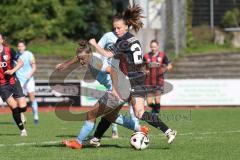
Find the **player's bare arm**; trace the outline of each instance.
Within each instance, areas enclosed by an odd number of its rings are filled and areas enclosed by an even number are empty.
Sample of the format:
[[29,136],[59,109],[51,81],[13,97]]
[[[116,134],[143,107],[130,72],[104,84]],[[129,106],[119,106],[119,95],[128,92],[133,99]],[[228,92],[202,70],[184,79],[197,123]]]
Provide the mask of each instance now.
[[30,79],[36,71],[36,63],[31,63],[32,70],[29,74],[27,78],[28,79]]
[[90,39],[89,42],[97,51],[98,52],[102,55],[106,57],[113,57],[113,53],[102,48],[98,45],[95,39]]
[[10,70],[5,71],[4,74],[12,75],[19,69],[23,66],[23,62],[20,58],[17,62],[16,66],[12,69]]
[[77,57],[78,56],[75,56],[69,60],[66,61],[62,63],[56,65],[55,68],[58,70],[62,71],[66,69],[73,64],[78,62],[79,61]]

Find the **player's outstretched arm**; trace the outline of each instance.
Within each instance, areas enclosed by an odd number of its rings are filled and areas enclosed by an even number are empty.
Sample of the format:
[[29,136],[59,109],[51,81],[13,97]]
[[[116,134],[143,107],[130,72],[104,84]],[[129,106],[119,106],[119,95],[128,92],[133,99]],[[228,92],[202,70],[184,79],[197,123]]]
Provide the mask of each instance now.
[[58,70],[62,71],[66,69],[73,64],[78,62],[78,59],[76,55],[75,57],[71,58],[71,59],[64,62],[56,65],[55,68]]
[[95,39],[90,39],[89,42],[97,51],[97,52],[106,57],[113,57],[113,53],[102,48],[98,45]]

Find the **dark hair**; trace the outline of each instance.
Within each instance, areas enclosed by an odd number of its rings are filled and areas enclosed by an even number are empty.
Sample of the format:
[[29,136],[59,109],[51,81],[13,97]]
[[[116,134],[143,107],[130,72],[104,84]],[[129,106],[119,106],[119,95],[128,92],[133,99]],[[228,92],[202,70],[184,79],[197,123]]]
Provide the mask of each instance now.
[[1,36],[3,40],[3,44],[4,46],[8,46],[8,43],[6,41],[5,35],[4,37],[0,32],[0,36]]
[[79,45],[76,51],[77,55],[82,53],[83,52],[88,53],[88,54],[92,53],[91,47],[90,46],[88,42],[89,41],[83,40],[79,40],[78,46]]
[[159,45],[159,43],[156,39],[152,39],[154,40],[151,40],[150,44],[155,43],[158,45]]
[[22,43],[26,46],[26,42],[22,39],[21,39],[17,42],[19,43],[17,44]]
[[136,32],[140,31],[138,30],[143,27],[143,21],[142,23],[141,18],[145,18],[142,14],[143,10],[142,9],[139,5],[134,4],[131,6],[130,4],[127,9],[127,10],[121,13],[116,14],[113,18],[113,21],[119,20],[123,20],[128,27],[132,27]]

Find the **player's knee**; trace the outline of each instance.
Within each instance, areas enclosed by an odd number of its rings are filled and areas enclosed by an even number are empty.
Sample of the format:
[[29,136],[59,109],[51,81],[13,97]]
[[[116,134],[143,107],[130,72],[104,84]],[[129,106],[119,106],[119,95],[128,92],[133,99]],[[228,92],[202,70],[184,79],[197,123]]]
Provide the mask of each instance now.
[[22,112],[26,112],[27,110],[27,106],[22,106],[24,107],[19,107],[21,113]]
[[144,112],[145,111],[139,111],[135,112],[135,114],[136,118],[141,119]]

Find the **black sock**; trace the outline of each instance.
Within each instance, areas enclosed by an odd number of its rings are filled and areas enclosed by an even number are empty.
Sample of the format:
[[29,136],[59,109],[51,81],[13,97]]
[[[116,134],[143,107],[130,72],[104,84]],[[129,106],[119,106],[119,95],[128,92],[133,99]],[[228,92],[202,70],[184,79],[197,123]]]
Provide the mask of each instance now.
[[160,112],[160,105],[161,104],[158,103],[154,104],[154,106],[152,112],[152,113],[156,113],[159,114]]
[[12,112],[13,118],[15,121],[19,129],[22,130],[24,129],[24,126],[21,119],[20,112],[19,108],[18,107],[13,109],[12,108]]
[[153,109],[155,104],[151,103],[148,105],[148,106]]
[[27,108],[27,106],[26,106],[22,108],[19,107],[19,109],[20,113],[25,112],[26,112]]
[[99,122],[95,132],[94,135],[94,137],[101,139],[103,135],[110,126],[111,124],[112,123],[104,118],[101,118],[100,122]]
[[153,112],[154,106],[156,104],[151,103],[148,105],[152,110]]
[[145,111],[143,114],[141,119],[146,122],[153,126],[153,127],[158,128],[164,133],[169,129],[167,125],[163,122],[161,120],[158,116],[158,115],[150,113]]

